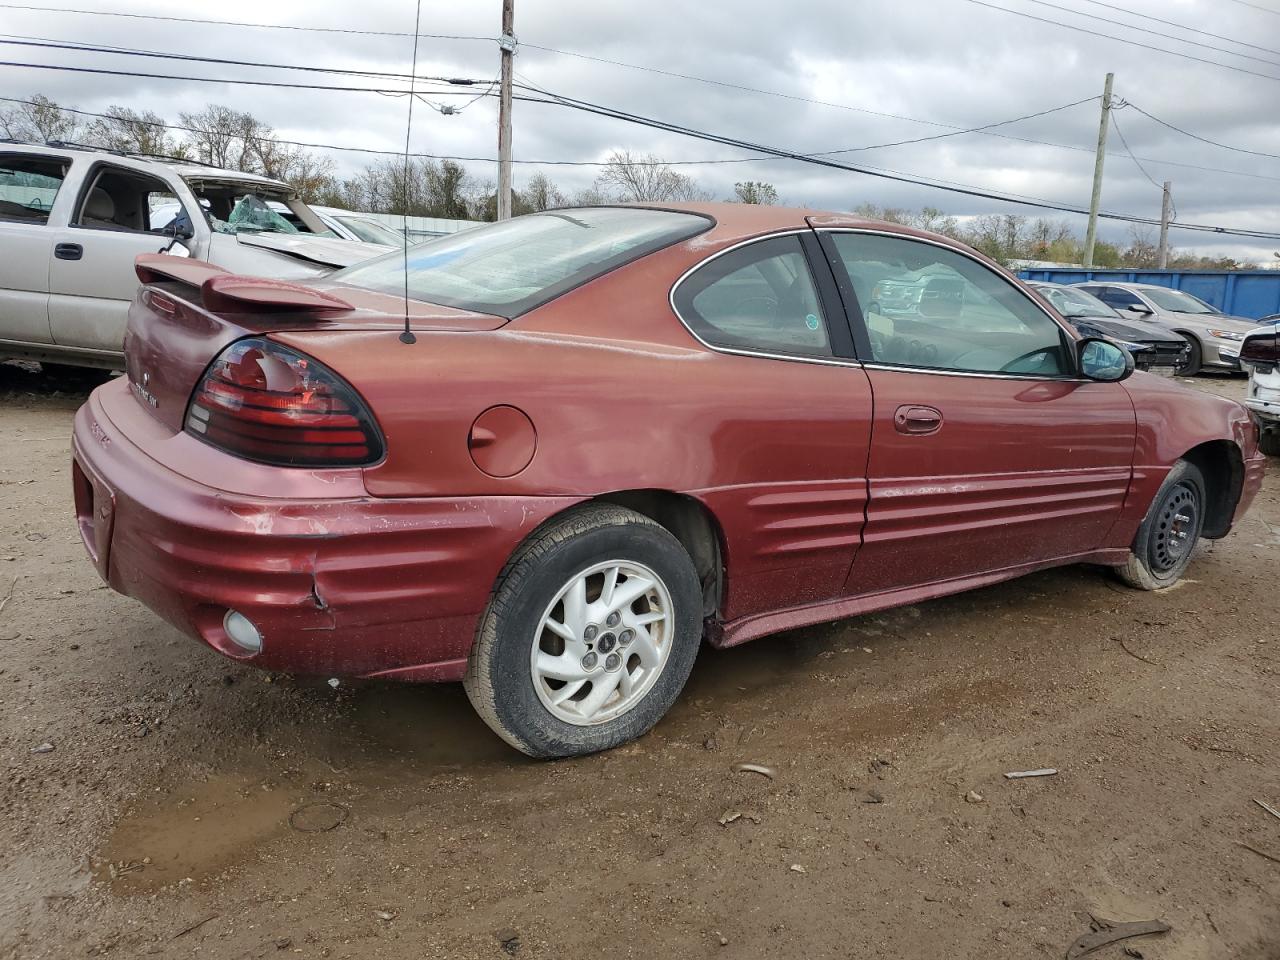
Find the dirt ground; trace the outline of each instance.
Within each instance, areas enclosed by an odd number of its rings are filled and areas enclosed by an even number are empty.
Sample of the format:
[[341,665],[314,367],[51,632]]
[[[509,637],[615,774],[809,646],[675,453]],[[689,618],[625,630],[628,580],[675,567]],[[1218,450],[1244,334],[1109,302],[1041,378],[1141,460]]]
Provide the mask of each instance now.
[[[1162,594],[1133,593],[1096,568],[1061,569],[937,602],[778,636],[728,652],[703,651],[681,702],[648,738],[610,754],[550,764],[520,758],[481,725],[459,688],[307,683],[245,669],[183,638],[141,606],[106,589],[85,557],[72,519],[67,436],[84,387],[0,364],[0,598],[0,651],[0,957],[387,958],[619,957],[1060,958],[1096,915],[1118,921],[1164,919],[1173,932],[1107,947],[1094,956],[1120,958],[1125,944],[1148,958],[1280,958],[1280,865],[1241,844],[1280,858],[1280,823],[1253,800],[1280,808],[1280,589],[1280,460],[1273,464],[1251,517],[1197,559],[1185,584]],[[1201,378],[1196,387],[1240,397],[1243,380]],[[730,771],[737,760],[771,764],[776,778]],[[1054,777],[1007,781],[1004,771],[1057,767]]]

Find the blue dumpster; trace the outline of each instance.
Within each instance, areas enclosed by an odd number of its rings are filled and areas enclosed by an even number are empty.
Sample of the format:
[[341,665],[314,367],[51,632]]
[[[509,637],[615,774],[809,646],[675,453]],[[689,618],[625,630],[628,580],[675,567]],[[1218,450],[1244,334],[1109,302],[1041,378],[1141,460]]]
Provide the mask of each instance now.
[[1227,314],[1253,319],[1280,313],[1280,270],[1238,271],[1177,271],[1104,269],[1098,270],[1065,267],[1026,269],[1017,274],[1023,279],[1070,284],[1089,281],[1155,284],[1185,291],[1212,305]]

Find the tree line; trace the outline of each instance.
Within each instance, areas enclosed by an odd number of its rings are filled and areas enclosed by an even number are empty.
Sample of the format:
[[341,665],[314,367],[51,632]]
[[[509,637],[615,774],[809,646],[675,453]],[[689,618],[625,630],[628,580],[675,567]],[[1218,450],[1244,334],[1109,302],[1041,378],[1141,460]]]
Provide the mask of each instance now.
[[[279,142],[273,127],[249,113],[213,103],[193,112],[180,112],[176,131],[154,112],[112,105],[100,117],[86,118],[41,95],[0,111],[0,136],[19,141],[79,143],[121,152],[195,161],[290,182],[307,203],[386,214],[492,221],[496,218],[496,184],[492,177],[477,177],[458,162],[446,159],[386,157],[371,163],[358,173],[339,177],[331,159],[299,146]],[[864,202],[852,209],[860,216],[902,224],[954,237],[1006,265],[1019,259],[1079,264],[1083,254],[1083,237],[1062,220],[995,214],[958,218],[931,206],[912,211]],[[512,207],[516,215],[563,207],[623,201],[666,202],[713,200],[716,196],[675,165],[656,156],[623,149],[612,152],[591,185],[569,194],[542,172],[532,174],[513,190]],[[1159,263],[1153,230],[1133,225],[1126,245],[1097,241],[1093,258],[1097,267],[1152,268]],[[1212,257],[1170,249],[1169,266],[1174,269],[1248,269],[1256,265],[1226,257]],[[737,182],[728,201],[772,205],[781,202],[777,188],[764,181]]]

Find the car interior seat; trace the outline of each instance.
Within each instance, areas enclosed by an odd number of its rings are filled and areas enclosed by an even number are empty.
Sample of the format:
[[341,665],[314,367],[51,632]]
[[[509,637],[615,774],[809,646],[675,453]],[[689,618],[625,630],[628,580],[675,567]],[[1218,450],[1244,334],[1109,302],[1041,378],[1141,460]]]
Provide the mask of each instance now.
[[90,193],[84,207],[81,219],[82,224],[89,226],[109,227],[118,226],[115,221],[116,207],[114,200],[108,192],[98,185]]

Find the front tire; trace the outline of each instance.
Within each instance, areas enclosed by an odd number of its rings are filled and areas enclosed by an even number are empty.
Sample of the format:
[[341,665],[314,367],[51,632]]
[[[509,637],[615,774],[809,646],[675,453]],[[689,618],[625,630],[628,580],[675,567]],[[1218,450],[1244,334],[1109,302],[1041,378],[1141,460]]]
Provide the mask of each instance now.
[[660,525],[645,516],[614,505],[594,504],[574,509],[536,533],[517,550],[499,576],[479,626],[463,684],[470,701],[484,721],[511,746],[534,758],[566,757],[610,749],[647,733],[674,703],[690,673],[701,639],[702,605],[698,578],[692,561],[680,542]]
[[1121,579],[1136,589],[1147,591],[1164,589],[1178,583],[1189,564],[1203,529],[1206,499],[1206,489],[1203,475],[1197,467],[1186,461],[1178,461],[1159,489],[1136,535],[1129,559],[1125,564],[1116,568]]
[[1186,363],[1180,372],[1180,376],[1189,377],[1196,376],[1202,371],[1203,363],[1203,350],[1201,344],[1195,337],[1186,335],[1189,344]]

